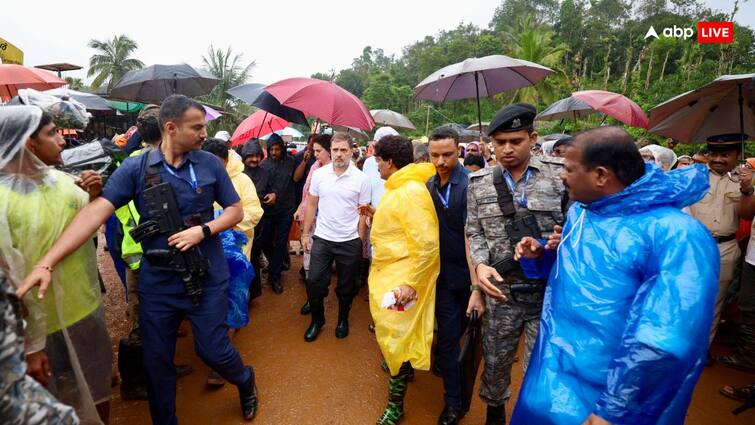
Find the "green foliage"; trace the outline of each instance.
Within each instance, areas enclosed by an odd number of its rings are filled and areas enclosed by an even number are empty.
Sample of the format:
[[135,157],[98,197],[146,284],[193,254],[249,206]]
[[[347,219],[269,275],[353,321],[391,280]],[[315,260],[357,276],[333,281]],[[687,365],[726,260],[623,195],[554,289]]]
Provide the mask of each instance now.
[[255,65],[255,60],[245,64],[242,54],[235,54],[230,46],[223,50],[210,45],[207,50],[207,54],[202,56],[204,66],[208,72],[220,79],[220,83],[215,87],[209,95],[199,97],[198,100],[223,111],[223,115],[219,118],[208,123],[208,133],[210,137],[220,130],[233,131],[241,121],[254,111],[252,107],[242,102],[236,100],[227,94],[227,90],[236,86],[246,83],[251,76],[250,72]]
[[117,81],[128,71],[143,68],[144,64],[139,60],[130,57],[138,47],[137,43],[125,35],[116,36],[111,40],[102,40],[91,39],[88,43],[88,47],[94,49],[98,52],[91,56],[87,76],[90,77],[97,75],[91,85],[92,90],[96,90],[106,82],[108,90],[112,88]]
[[68,87],[72,90],[81,91],[87,91],[88,89],[81,79],[79,78],[69,77],[65,77],[66,82],[68,83]]

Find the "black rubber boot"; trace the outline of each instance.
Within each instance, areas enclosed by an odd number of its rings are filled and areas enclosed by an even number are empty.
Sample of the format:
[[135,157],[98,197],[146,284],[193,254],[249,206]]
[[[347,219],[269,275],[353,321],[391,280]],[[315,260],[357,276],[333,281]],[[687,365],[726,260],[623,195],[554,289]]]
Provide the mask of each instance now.
[[143,345],[139,342],[132,342],[125,338],[120,340],[119,346],[118,363],[118,367],[121,378],[120,390],[122,400],[147,400],[147,379],[143,361]]
[[309,315],[311,311],[311,310],[309,302],[308,300],[300,309],[300,314],[303,315]]
[[486,418],[485,425],[506,425],[505,405],[496,406],[492,406],[488,405]]
[[312,342],[316,340],[321,330],[325,323],[323,299],[313,299],[309,301],[311,316],[311,323],[305,333],[304,338],[306,342]]
[[337,326],[335,330],[335,336],[340,339],[346,338],[348,336],[349,332],[348,318],[351,306],[351,300],[347,300],[349,301],[339,299],[339,309],[338,322]]

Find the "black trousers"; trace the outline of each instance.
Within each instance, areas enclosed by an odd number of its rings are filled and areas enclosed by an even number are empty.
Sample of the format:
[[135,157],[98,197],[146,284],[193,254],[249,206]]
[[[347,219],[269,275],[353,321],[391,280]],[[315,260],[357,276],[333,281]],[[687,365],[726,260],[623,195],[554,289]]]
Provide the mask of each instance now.
[[255,272],[255,276],[250,287],[250,301],[255,298],[260,296],[262,292],[261,281],[261,267],[260,267],[262,251],[262,224],[261,222],[254,228],[254,238],[250,257],[250,260]]
[[337,276],[337,286],[335,291],[340,301],[350,302],[359,290],[357,280],[359,276],[362,250],[362,243],[360,238],[342,242],[333,242],[314,236],[310,254],[310,266],[307,281],[307,295],[310,300],[324,299],[328,294],[328,289],[331,277],[331,265],[335,260]]
[[435,360],[438,364],[444,383],[444,401],[449,407],[462,408],[461,370],[457,360],[461,352],[460,341],[467,322],[466,312],[471,292],[466,288],[460,290],[456,289],[450,289],[445,286],[436,286],[436,302],[435,309],[438,328]]

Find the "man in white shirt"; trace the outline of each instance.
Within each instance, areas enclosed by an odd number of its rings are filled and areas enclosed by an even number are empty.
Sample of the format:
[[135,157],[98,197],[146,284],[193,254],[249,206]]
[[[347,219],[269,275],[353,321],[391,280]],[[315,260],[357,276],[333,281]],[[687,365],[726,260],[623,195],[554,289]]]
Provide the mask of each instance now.
[[[310,185],[303,231],[304,249],[310,253],[310,267],[307,282],[307,291],[311,312],[312,321],[304,336],[308,343],[316,339],[325,322],[323,300],[327,296],[331,273],[331,265],[335,260],[337,275],[337,286],[335,291],[339,301],[339,317],[335,333],[337,338],[345,338],[348,334],[348,316],[353,298],[358,290],[357,281],[362,253],[362,241],[366,234],[366,226],[364,217],[359,215],[358,207],[370,204],[371,195],[369,178],[351,163],[352,149],[352,138],[348,134],[336,132],[331,139],[331,163],[314,172]],[[317,224],[310,247],[309,237],[316,213]]]

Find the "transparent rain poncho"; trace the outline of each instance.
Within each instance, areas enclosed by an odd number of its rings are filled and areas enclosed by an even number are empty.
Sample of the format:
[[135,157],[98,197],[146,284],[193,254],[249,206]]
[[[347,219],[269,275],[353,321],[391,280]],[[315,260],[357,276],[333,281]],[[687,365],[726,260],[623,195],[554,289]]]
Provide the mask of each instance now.
[[[8,271],[8,277],[12,285],[18,286],[39,260],[50,248],[79,210],[88,203],[88,195],[76,185],[71,177],[44,164],[26,148],[26,142],[38,126],[43,112],[37,106],[0,106],[0,267]],[[100,424],[85,376],[90,378],[104,366],[79,360],[84,354],[89,360],[93,353],[110,353],[110,344],[102,348],[95,337],[91,346],[84,347],[72,341],[89,341],[92,326],[105,330],[101,306],[101,297],[97,275],[96,253],[93,243],[87,243],[56,266],[52,274],[52,282],[44,299],[38,299],[36,287],[22,299],[29,313],[25,333],[27,354],[44,349],[50,361],[53,377],[48,388],[53,395],[66,404],[74,406],[83,424]],[[81,327],[82,319],[86,319],[89,327]],[[108,368],[106,379],[110,379]]]

